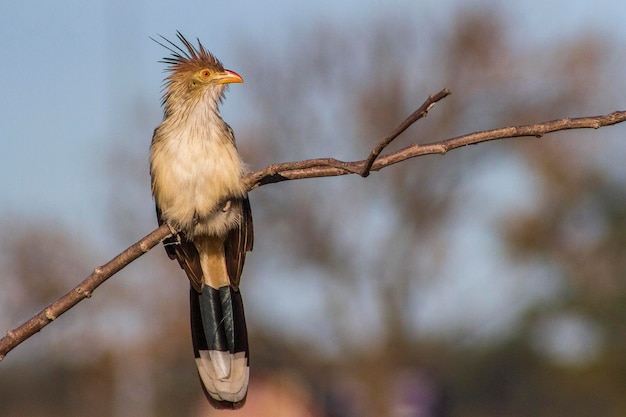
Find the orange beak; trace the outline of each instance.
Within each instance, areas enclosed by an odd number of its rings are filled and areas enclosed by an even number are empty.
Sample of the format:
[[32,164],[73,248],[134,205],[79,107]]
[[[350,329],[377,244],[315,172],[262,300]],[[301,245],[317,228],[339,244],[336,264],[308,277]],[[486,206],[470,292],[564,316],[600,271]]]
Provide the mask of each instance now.
[[219,84],[238,83],[243,83],[243,79],[240,75],[233,71],[229,70],[223,70],[225,71],[214,74],[214,82]]

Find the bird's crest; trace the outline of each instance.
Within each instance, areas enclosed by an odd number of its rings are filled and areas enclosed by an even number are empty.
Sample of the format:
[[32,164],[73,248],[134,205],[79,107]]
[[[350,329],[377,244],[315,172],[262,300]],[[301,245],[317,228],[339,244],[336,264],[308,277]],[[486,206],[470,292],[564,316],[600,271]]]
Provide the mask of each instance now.
[[171,52],[172,56],[163,58],[160,62],[167,64],[166,71],[174,73],[190,70],[194,71],[206,67],[214,70],[223,71],[224,69],[222,63],[202,45],[199,39],[197,39],[198,47],[196,47],[190,42],[177,30],[177,37],[183,44],[187,50],[185,50],[175,43],[159,34],[159,36],[167,45],[151,37],[151,39]]

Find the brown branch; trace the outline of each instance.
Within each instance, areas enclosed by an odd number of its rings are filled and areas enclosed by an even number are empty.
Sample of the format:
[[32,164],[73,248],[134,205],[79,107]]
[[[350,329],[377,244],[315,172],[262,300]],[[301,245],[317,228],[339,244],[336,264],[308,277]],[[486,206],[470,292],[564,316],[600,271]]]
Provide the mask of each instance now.
[[[575,118],[571,119],[567,118],[529,125],[497,129],[473,133],[425,145],[412,145],[398,151],[382,156],[380,154],[384,148],[414,123],[425,116],[434,104],[451,93],[446,89],[429,97],[424,104],[403,122],[371,151],[367,159],[361,161],[345,162],[330,158],[311,159],[302,161],[274,164],[256,172],[248,174],[244,179],[249,191],[266,184],[298,179],[356,174],[366,177],[369,173],[414,157],[431,154],[444,154],[450,150],[465,146],[493,140],[517,137],[539,137],[552,132],[571,129],[596,128],[612,125],[626,121],[626,111],[617,111],[605,116]],[[42,310],[20,326],[7,332],[6,336],[0,339],[0,361],[15,347],[42,329],[55,319],[84,299],[90,297],[94,290],[110,277],[155,246],[161,241],[176,232],[163,225],[149,234],[104,265],[94,269],[93,273],[71,291]]]
[[94,290],[110,277],[147,252],[172,233],[168,226],[163,225],[131,246],[104,265],[95,268],[91,275],[68,293],[49,305],[23,324],[13,330],[8,331],[5,337],[0,340],[0,362],[7,353],[25,340],[41,330],[54,320],[84,299],[91,297]]
[[396,138],[415,122],[427,116],[428,111],[439,101],[451,94],[451,93],[448,89],[444,89],[434,95],[430,95],[426,101],[413,113],[406,119],[392,132],[387,136],[373,149],[368,157],[362,170],[359,174],[363,177],[367,177],[369,174],[376,159],[385,148]]
[[[518,137],[541,137],[545,134],[563,130],[591,128],[595,129],[620,123],[626,121],[626,111],[617,111],[610,114],[592,117],[566,118],[529,125],[517,126],[472,133],[441,141],[421,145],[415,144],[386,155],[378,157],[371,166],[371,171],[378,171],[388,166],[419,156],[437,154],[444,154],[451,150],[461,147],[488,141]],[[345,162],[327,158],[320,158],[294,162],[275,164],[269,166],[262,170],[248,174],[245,178],[249,190],[253,189],[266,184],[290,180],[309,178],[337,176],[349,174],[362,174],[367,166],[368,160]]]

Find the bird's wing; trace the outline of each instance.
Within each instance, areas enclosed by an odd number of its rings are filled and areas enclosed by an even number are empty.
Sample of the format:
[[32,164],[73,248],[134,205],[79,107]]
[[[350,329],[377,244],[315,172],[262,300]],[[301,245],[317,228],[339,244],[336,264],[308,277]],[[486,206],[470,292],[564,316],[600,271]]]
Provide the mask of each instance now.
[[[164,247],[170,259],[176,259],[189,278],[191,286],[198,292],[202,292],[203,282],[203,275],[201,267],[199,255],[195,245],[187,239],[184,233],[180,232],[175,236],[168,238],[163,241]],[[163,224],[159,208],[157,206],[157,215],[159,226]]]
[[234,289],[238,289],[239,284],[247,251],[252,251],[254,238],[252,214],[249,200],[246,195],[241,201],[241,219],[237,227],[231,230],[228,234],[224,243],[224,251],[227,271],[231,284]]

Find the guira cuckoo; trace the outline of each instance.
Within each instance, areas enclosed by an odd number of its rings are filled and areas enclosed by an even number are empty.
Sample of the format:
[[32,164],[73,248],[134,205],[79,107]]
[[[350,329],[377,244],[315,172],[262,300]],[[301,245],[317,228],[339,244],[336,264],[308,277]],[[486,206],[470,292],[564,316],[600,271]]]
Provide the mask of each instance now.
[[249,359],[247,333],[239,285],[246,252],[252,250],[253,240],[252,216],[246,188],[242,180],[245,169],[237,150],[232,129],[221,117],[218,106],[229,83],[240,83],[244,80],[236,73],[227,69],[198,41],[197,48],[177,32],[182,47],[164,38],[165,44],[158,42],[173,54],[161,61],[168,65],[163,97],[164,117],[160,125],[155,129],[150,150],[150,168],[152,187],[159,224],[165,223],[180,233],[164,241],[165,248],[170,259],[176,259],[189,278],[192,341],[199,375],[207,398],[216,408],[240,408],[245,401],[249,378]]

